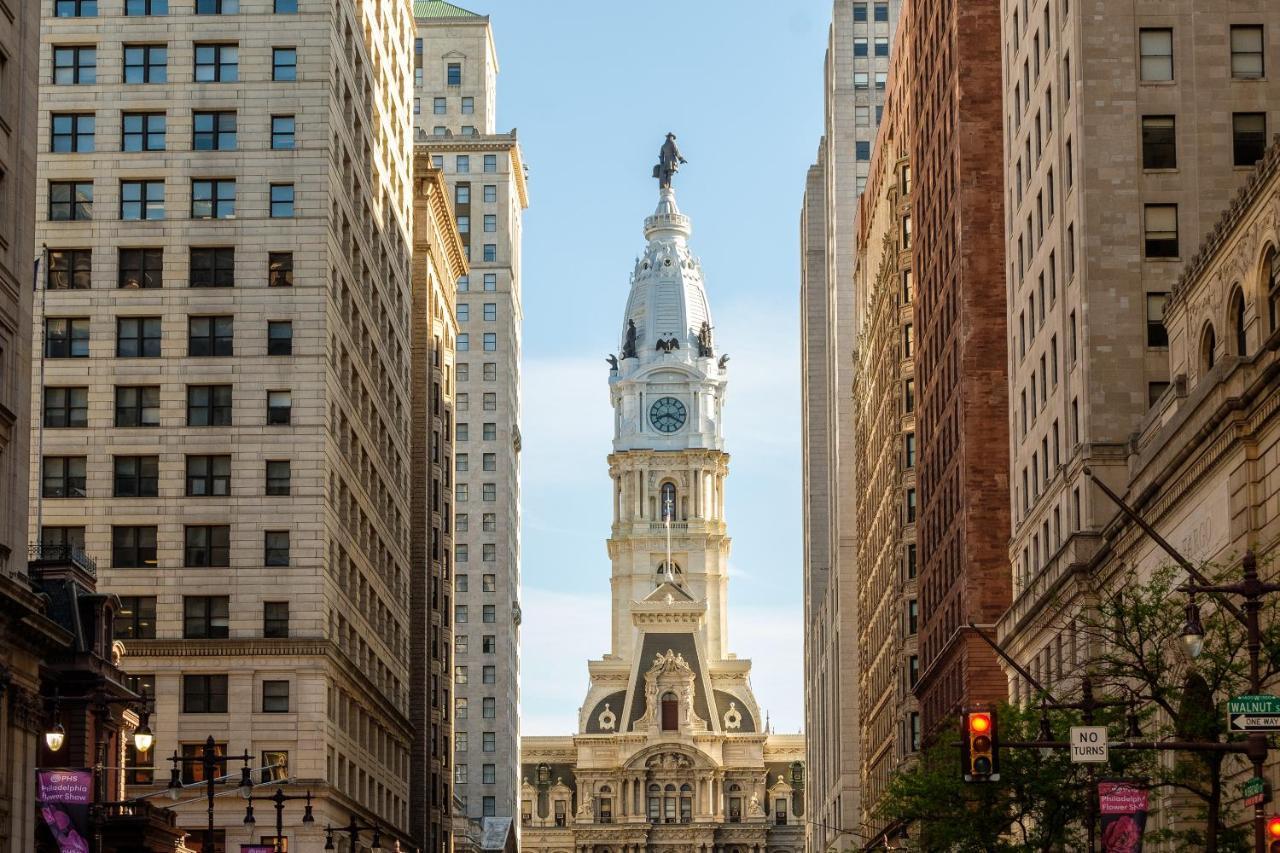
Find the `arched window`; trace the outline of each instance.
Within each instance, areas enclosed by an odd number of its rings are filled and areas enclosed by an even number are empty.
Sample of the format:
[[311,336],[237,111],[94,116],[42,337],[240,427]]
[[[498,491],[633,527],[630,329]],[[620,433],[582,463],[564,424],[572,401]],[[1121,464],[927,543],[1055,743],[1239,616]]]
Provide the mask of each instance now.
[[1231,300],[1230,314],[1235,347],[1235,355],[1243,357],[1247,354],[1247,345],[1245,311],[1245,303],[1242,291],[1236,287]]
[[661,699],[661,729],[664,731],[674,731],[678,730],[679,724],[678,701],[676,695],[669,691],[664,693]]
[[664,521],[675,521],[677,508],[676,497],[676,489],[674,484],[670,482],[664,482],[661,487],[661,519]]
[[1207,324],[1202,334],[1201,345],[1201,356],[1204,373],[1212,370],[1215,364],[1216,350],[1216,334],[1212,324]]
[[692,805],[693,791],[691,785],[685,783],[680,786],[680,823],[690,823],[692,818]]
[[1280,326],[1280,255],[1274,247],[1270,247],[1264,265],[1264,272],[1266,279],[1266,295],[1268,307],[1269,325],[1269,332],[1275,332]]
[[676,789],[674,785],[669,783],[664,787],[664,822],[670,824],[676,823],[677,819],[677,804]]
[[648,797],[647,795],[648,818],[651,823],[658,823],[661,819],[661,789],[659,785],[655,784],[650,784],[647,789]]

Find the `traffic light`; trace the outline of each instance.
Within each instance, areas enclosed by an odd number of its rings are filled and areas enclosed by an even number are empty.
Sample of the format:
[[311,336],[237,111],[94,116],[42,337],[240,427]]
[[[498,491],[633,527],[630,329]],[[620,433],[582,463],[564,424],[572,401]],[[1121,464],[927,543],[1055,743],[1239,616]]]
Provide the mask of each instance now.
[[1270,853],[1280,853],[1280,816],[1272,816],[1267,819],[1266,828],[1266,836]]
[[961,717],[962,775],[965,782],[999,781],[998,758],[999,747],[996,711],[983,705],[963,709]]

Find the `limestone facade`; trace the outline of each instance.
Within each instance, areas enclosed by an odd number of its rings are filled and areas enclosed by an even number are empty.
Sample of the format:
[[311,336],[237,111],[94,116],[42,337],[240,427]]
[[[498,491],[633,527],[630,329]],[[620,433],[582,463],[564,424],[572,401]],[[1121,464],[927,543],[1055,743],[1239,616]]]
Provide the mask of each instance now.
[[[1167,405],[1162,396],[1178,382],[1170,368],[1174,330],[1161,319],[1167,300],[1199,242],[1250,175],[1269,134],[1280,128],[1280,84],[1272,71],[1280,58],[1280,7],[1263,0],[1233,3],[1220,14],[1205,14],[1205,4],[1188,0],[1123,11],[1115,4],[1044,1],[1007,5],[1002,16],[1008,308],[1011,539],[1007,551],[1013,571],[1014,610],[1001,622],[1001,634],[1035,675],[1066,639],[1055,633],[1024,632],[1025,615],[1043,608],[1099,559],[1116,508],[1082,474],[1087,465],[1119,492],[1131,478],[1132,438]],[[1124,92],[1126,97],[1096,97],[1098,92]]]
[[520,374],[522,323],[521,266],[522,216],[528,202],[523,162],[516,133],[495,131],[497,61],[489,19],[444,2],[420,2],[415,5],[416,26],[414,99],[421,106],[414,118],[417,157],[425,155],[445,175],[471,273],[458,277],[456,300],[458,332],[454,491],[455,643],[454,665],[455,791],[468,818],[514,817],[519,777],[520,473]]
[[[49,244],[51,266],[36,319],[36,347],[48,346],[33,410],[45,425],[43,451],[31,454],[32,497],[43,490],[43,517],[31,523],[32,541],[80,543],[99,560],[101,588],[120,596],[125,609],[115,621],[136,683],[156,696],[154,767],[135,766],[131,796],[166,783],[167,755],[214,738],[232,753],[252,752],[260,779],[317,795],[316,824],[305,827],[289,814],[290,839],[302,849],[319,848],[325,823],[380,822],[385,842],[413,843],[409,813],[411,746],[410,613],[411,389],[410,271],[412,18],[410,5],[278,0],[108,0],[43,6],[36,241]],[[221,797],[216,815],[229,847],[262,837],[242,824],[243,806]],[[204,811],[188,806],[180,819],[199,823]]]

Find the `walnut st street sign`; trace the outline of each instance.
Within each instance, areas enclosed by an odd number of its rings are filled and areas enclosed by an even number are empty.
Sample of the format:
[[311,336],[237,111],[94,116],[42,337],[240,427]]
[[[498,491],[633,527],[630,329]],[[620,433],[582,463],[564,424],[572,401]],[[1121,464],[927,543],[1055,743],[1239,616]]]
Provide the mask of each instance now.
[[1230,731],[1280,731],[1280,697],[1269,695],[1246,695],[1230,699],[1228,703],[1227,716]]

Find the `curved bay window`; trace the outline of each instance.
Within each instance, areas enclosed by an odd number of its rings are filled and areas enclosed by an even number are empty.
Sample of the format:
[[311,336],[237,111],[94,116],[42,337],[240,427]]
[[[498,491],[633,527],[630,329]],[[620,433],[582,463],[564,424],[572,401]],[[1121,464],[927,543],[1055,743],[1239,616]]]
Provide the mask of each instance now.
[[660,505],[661,509],[661,520],[665,522],[677,520],[676,511],[676,488],[674,484],[670,482],[664,482],[661,487]]
[[678,731],[679,723],[678,701],[676,695],[669,691],[663,694],[660,707],[661,711],[661,727],[662,731]]

